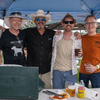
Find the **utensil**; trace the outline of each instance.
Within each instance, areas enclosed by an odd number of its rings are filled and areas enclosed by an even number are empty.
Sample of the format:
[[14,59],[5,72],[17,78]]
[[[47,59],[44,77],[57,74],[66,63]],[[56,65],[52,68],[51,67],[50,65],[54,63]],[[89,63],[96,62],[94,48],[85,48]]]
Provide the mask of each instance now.
[[42,92],[46,93],[50,95],[54,95],[59,97],[60,98],[64,98],[62,97],[66,95],[67,94],[60,95],[62,94],[58,94],[54,92],[47,90]]

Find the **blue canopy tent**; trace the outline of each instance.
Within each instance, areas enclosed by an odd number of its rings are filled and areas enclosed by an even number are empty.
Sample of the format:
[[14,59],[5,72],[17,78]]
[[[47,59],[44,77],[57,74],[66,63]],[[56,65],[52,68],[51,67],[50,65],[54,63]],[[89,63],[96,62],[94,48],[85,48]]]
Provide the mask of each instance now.
[[6,15],[7,17],[11,12],[16,11],[17,11],[21,12],[24,17],[27,17],[28,20],[30,20],[30,14],[33,13],[35,14],[38,9],[40,9],[44,10],[46,14],[51,14],[51,20],[60,20],[67,14],[65,13],[69,13],[72,14],[77,21],[84,21],[85,17],[90,14],[94,14],[98,20],[99,17],[100,19],[100,0],[0,0],[0,19],[4,19],[2,18]]

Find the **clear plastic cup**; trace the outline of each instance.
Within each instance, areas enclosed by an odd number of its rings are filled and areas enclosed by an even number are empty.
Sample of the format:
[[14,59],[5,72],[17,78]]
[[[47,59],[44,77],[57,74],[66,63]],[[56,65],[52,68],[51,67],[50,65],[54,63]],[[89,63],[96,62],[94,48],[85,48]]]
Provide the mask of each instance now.
[[76,90],[75,86],[71,85],[73,86],[68,86],[68,92],[71,97],[74,97],[75,95],[75,88]]

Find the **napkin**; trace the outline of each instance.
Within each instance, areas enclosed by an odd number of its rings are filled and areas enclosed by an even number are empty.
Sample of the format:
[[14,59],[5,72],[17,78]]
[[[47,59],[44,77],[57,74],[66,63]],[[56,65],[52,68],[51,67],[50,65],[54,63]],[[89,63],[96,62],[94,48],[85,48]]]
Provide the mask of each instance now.
[[65,92],[61,90],[57,90],[57,94],[61,94],[65,93]]
[[[91,89],[89,89],[85,87],[85,97],[89,99],[93,100],[98,98],[99,94],[98,92]],[[78,87],[81,86],[83,86],[77,83],[75,83],[76,91],[77,94],[78,92]]]

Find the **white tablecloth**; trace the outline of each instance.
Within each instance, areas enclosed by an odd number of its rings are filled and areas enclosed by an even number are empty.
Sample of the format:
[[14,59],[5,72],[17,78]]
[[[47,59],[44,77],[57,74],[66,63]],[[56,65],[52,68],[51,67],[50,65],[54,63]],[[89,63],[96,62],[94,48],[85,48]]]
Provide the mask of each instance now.
[[[48,94],[41,92],[44,90],[47,90],[45,89],[44,89],[38,93],[40,94],[39,95],[38,100],[51,100]],[[75,97],[72,97],[68,100],[89,100],[91,99],[83,98],[85,99],[78,98],[77,94],[75,94]],[[95,100],[100,100],[100,92],[100,88],[92,88],[92,90],[97,91],[99,92],[99,97]],[[47,89],[48,90],[56,92],[58,89]],[[65,89],[62,90],[65,92]]]

